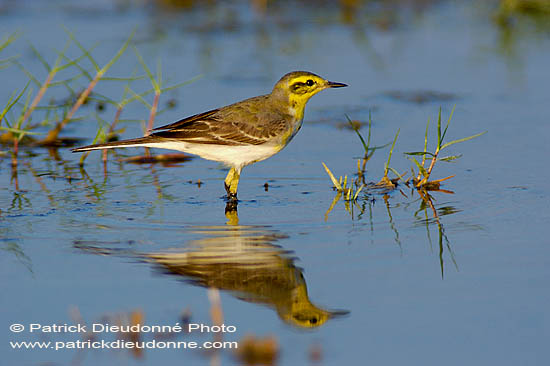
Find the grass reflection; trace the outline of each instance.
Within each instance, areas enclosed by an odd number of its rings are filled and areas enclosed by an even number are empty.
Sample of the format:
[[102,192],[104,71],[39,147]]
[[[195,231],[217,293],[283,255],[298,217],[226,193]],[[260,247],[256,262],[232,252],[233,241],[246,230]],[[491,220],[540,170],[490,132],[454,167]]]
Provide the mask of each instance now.
[[0,244],[0,250],[13,255],[17,260],[20,264],[21,263],[33,276],[34,274],[32,267],[32,261],[30,257],[26,255],[22,248],[18,245],[14,239],[9,238],[5,237],[6,232],[0,232],[4,239],[1,240],[2,244]]
[[[415,202],[420,202],[420,206],[414,213],[415,221],[426,227],[426,236],[431,248],[433,248],[431,233],[431,228],[434,223],[437,227],[438,235],[439,259],[442,279],[444,276],[444,253],[447,251],[454,266],[458,271],[458,266],[448,237],[443,224],[441,220],[441,216],[451,215],[462,211],[454,207],[447,205],[439,208],[434,204],[434,200],[429,191],[412,189],[410,197],[406,196],[401,190],[399,192],[406,198],[410,199],[414,196],[414,192],[418,192],[420,199],[405,203],[400,203],[392,205],[389,201],[392,199],[391,192],[384,191],[376,193],[382,196],[387,215],[387,222],[391,231],[392,230],[395,243],[402,249],[402,242],[398,227],[392,210],[399,209],[405,209]],[[350,202],[345,202],[345,209],[350,215],[353,220],[361,221],[366,211],[368,214],[370,233],[373,234],[375,229],[373,208],[378,200],[373,194],[369,196],[365,195],[361,200]],[[325,214],[325,221],[328,221],[328,216],[341,197],[341,193],[337,193],[334,200]],[[438,192],[448,193],[448,191],[442,190]]]
[[[429,226],[431,222],[435,222],[438,230],[438,239],[439,257],[441,272],[441,277],[444,278],[444,252],[446,248],[450,255],[451,260],[457,270],[458,270],[458,266],[448,238],[445,232],[444,226],[441,222],[438,212],[433,203],[431,195],[425,191],[418,191],[422,199],[419,210],[415,214],[416,217],[419,212],[424,212],[425,219],[423,221],[426,227],[427,237],[431,247],[433,248],[432,243]],[[452,207],[442,207],[444,215],[452,214],[460,211]],[[428,208],[430,208],[432,215],[432,219],[429,219]]]

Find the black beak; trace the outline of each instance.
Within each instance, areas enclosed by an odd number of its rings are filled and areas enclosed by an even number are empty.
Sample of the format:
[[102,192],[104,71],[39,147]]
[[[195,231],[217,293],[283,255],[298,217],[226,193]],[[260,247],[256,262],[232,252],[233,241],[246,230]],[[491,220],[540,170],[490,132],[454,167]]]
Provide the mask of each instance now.
[[346,310],[332,310],[334,311],[329,311],[329,318],[333,318],[344,317],[350,314],[350,311]]
[[328,83],[328,87],[333,88],[347,87],[348,85],[343,83],[333,82],[329,81]]

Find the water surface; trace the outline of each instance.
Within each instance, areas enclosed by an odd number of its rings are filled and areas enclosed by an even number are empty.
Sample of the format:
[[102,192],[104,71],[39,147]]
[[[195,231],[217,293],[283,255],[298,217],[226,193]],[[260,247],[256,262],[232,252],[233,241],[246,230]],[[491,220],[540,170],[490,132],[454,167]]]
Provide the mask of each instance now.
[[[500,28],[493,20],[494,4],[429,2],[422,6],[363,4],[352,12],[329,2],[316,8],[293,1],[274,4],[264,15],[246,2],[174,9],[160,3],[56,1],[0,4],[0,34],[21,31],[21,38],[0,53],[0,58],[19,54],[19,61],[42,81],[47,73],[29,48],[29,41],[50,61],[68,38],[60,24],[69,28],[86,48],[99,42],[94,54],[100,64],[107,62],[134,29],[136,46],[154,72],[159,59],[168,86],[203,75],[191,84],[162,95],[158,125],[268,91],[287,71],[305,69],[333,80],[350,84],[350,88],[324,91],[309,101],[303,128],[288,147],[274,157],[244,169],[240,186],[238,212],[226,213],[223,186],[225,167],[197,158],[171,166],[122,163],[119,159],[143,153],[138,150],[121,150],[109,157],[106,175],[100,153],[92,153],[81,170],[78,156],[63,147],[55,153],[39,148],[22,148],[15,181],[8,154],[0,160],[1,200],[2,341],[7,364],[148,364],[183,362],[187,364],[240,364],[233,350],[212,353],[196,350],[146,350],[142,353],[107,350],[11,350],[8,341],[75,341],[83,335],[10,333],[10,323],[74,324],[77,311],[86,323],[125,321],[129,313],[142,314],[146,324],[212,323],[208,288],[219,288],[224,323],[238,328],[223,339],[240,342],[246,334],[277,339],[279,365],[320,364],[462,364],[547,365],[550,248],[548,244],[548,170],[545,163],[550,153],[548,120],[550,48],[548,18],[517,16],[513,28]],[[448,141],[487,130],[483,137],[450,147],[448,153],[464,155],[454,163],[438,163],[433,174],[438,178],[456,175],[441,187],[455,193],[432,192],[429,202],[405,186],[386,195],[366,189],[352,210],[341,200],[327,213],[336,194],[320,162],[325,162],[335,174],[353,176],[363,146],[353,131],[342,126],[347,117],[364,122],[372,115],[372,140],[375,145],[387,144],[401,130],[390,165],[400,172],[409,171],[412,164],[402,152],[422,150],[427,118],[432,120],[431,141],[439,107],[445,120],[456,104]],[[94,102],[78,111],[84,119],[70,124],[62,135],[92,140],[98,128]],[[22,90],[28,79],[15,64],[1,70],[0,100],[6,101],[15,89]],[[124,139],[142,134],[140,120],[148,120],[148,110],[136,101],[124,109]],[[130,49],[108,73],[120,77],[144,74]],[[367,181],[381,179],[389,148],[377,151],[367,166]],[[124,83],[101,81],[96,92],[120,101]],[[190,333],[173,339],[203,342],[212,339],[212,334]],[[67,98],[67,90],[59,87],[48,92],[46,100]],[[148,78],[131,83],[136,92],[150,89]],[[111,122],[116,109],[109,104],[98,116]],[[74,58],[81,54],[74,46],[68,51]],[[172,98],[177,106],[165,109]]]

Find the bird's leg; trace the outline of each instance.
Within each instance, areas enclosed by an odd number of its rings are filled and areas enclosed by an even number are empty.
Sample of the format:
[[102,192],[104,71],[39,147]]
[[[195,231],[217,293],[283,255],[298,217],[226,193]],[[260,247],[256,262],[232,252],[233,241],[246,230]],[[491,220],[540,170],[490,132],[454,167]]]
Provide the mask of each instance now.
[[229,199],[233,200],[237,200],[237,189],[239,181],[240,175],[240,169],[231,168],[226,177],[224,181],[224,185]]
[[233,168],[231,168],[228,173],[224,181],[224,187],[229,197],[230,194],[230,190],[231,182],[235,173],[235,169]]

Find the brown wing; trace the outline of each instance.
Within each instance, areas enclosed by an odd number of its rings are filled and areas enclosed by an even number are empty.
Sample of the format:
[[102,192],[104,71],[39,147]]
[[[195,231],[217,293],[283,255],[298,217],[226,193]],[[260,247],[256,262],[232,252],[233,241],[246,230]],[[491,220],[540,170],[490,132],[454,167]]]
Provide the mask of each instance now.
[[166,130],[171,130],[181,128],[187,126],[185,125],[190,125],[194,122],[199,121],[203,119],[206,119],[219,111],[219,109],[215,109],[209,111],[191,116],[175,122],[170,124],[165,125],[160,127],[154,128],[153,131]]
[[254,98],[219,109],[213,110],[186,118],[171,124],[156,128],[155,131],[162,130],[151,135],[155,137],[166,138],[195,143],[229,145],[259,145],[283,133],[288,127],[288,118],[279,112],[265,108],[265,103],[258,103],[263,96]]

